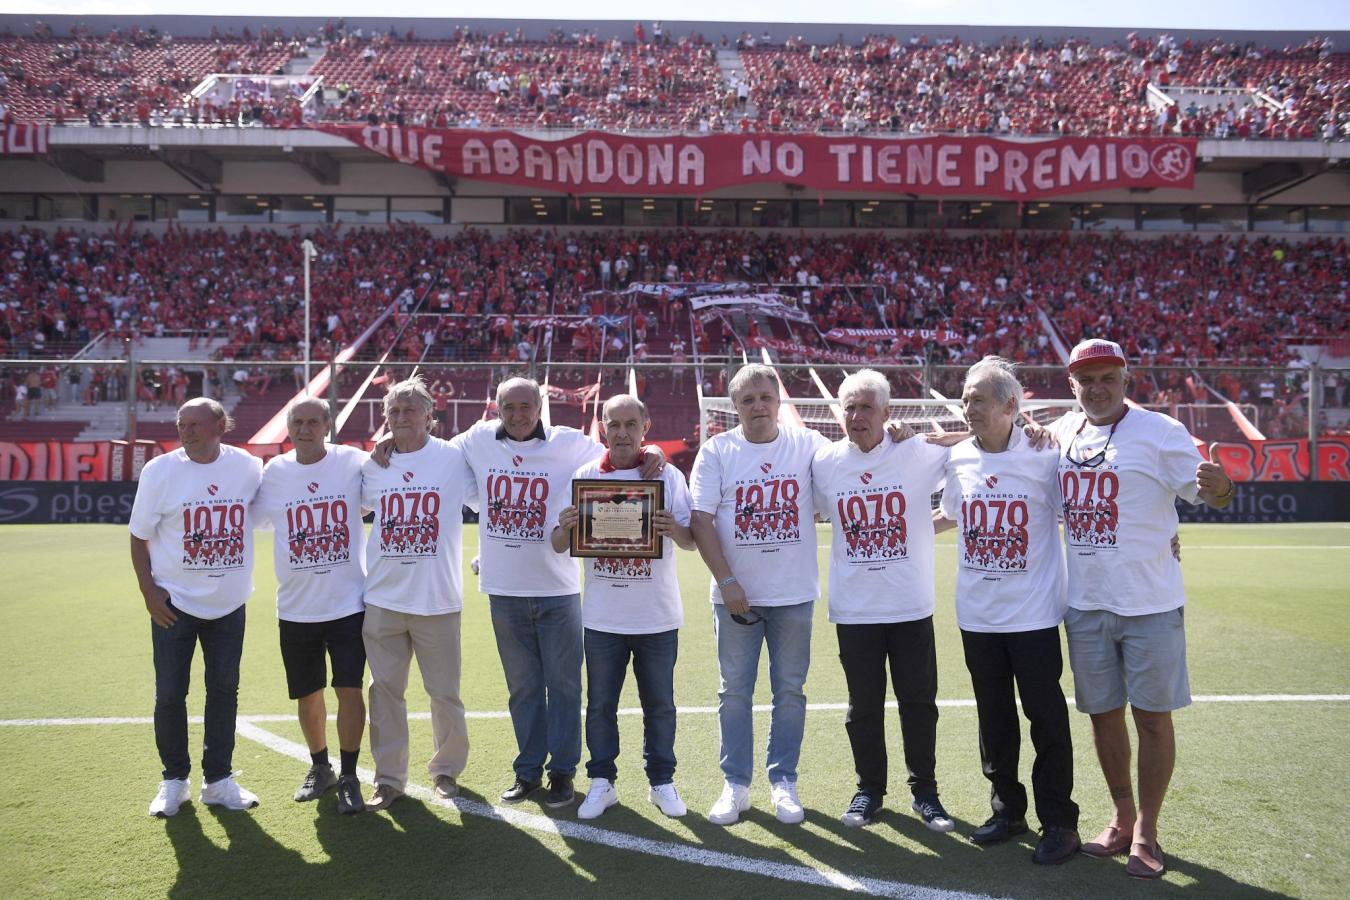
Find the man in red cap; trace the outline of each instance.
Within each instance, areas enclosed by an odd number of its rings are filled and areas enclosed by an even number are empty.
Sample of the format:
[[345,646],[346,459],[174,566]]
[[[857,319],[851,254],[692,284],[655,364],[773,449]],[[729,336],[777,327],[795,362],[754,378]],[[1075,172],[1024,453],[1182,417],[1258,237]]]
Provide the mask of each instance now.
[[[1233,499],[1235,487],[1212,452],[1206,462],[1183,425],[1171,417],[1125,403],[1130,377],[1123,349],[1114,342],[1092,338],[1073,347],[1068,365],[1071,388],[1083,411],[1065,416],[1054,426],[1062,448],[1059,469],[1069,576],[1069,606],[1065,621],[1078,710],[1090,714],[1096,750],[1112,799],[1113,817],[1100,834],[1081,848],[1089,856],[1108,857],[1129,852],[1127,874],[1153,880],[1165,872],[1165,861],[1157,840],[1157,821],[1175,763],[1175,740],[1170,712],[1190,704],[1183,617],[1185,597],[1180,564],[1171,542],[1178,525],[1175,497],[1224,509]],[[1124,712],[1128,702],[1139,737],[1137,805],[1130,771],[1131,745]]]

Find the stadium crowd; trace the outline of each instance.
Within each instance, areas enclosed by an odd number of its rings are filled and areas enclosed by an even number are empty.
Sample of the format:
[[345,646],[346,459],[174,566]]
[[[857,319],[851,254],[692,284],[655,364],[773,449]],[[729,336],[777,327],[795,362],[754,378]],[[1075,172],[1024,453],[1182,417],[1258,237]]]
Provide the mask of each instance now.
[[[330,227],[311,235],[319,250],[311,295],[317,358],[349,343],[389,304],[402,298],[404,312],[425,293],[427,311],[449,314],[432,340],[411,329],[407,339],[445,345],[462,359],[514,347],[534,316],[620,315],[643,307],[653,333],[683,331],[686,304],[677,287],[691,283],[777,285],[811,317],[813,325],[792,328],[791,337],[807,346],[828,347],[823,334],[835,328],[951,328],[962,336],[938,361],[963,364],[995,351],[1022,362],[1049,362],[1053,349],[1037,312],[1048,314],[1068,344],[1094,334],[1122,342],[1133,360],[1145,365],[1191,361],[1281,364],[1288,360],[1285,337],[1326,338],[1346,333],[1347,252],[1343,239],[1289,243],[1267,239],[1205,240],[1173,236],[1138,242],[1121,236],[1007,234],[958,236],[935,232],[814,236],[690,231],[603,233],[515,231],[496,236],[474,229],[443,237],[419,228],[365,229]],[[303,333],[303,294],[296,235],[292,232],[172,228],[163,234],[129,229],[104,232],[19,230],[0,234],[0,354],[40,357],[50,343],[85,341],[102,332],[124,337],[186,332],[204,334],[229,357],[294,345]],[[884,359],[902,348],[871,340],[855,352]]]
[[[742,54],[752,85],[749,95],[763,127],[788,130],[822,129],[1023,134],[1174,134],[1226,138],[1336,138],[1346,136],[1350,57],[1334,54],[1329,39],[1314,39],[1299,47],[1280,50],[1220,41],[1200,42],[1130,35],[1127,41],[1098,46],[1074,37],[1059,42],[1011,38],[995,45],[886,36],[872,38],[859,45],[808,46],[794,40],[781,47],[748,47]],[[1175,102],[1149,107],[1148,85],[1206,90],[1239,89],[1214,106]]]
[[57,36],[49,26],[39,25],[30,37],[0,36],[0,119],[9,116],[19,120],[48,118],[60,125],[80,121],[93,125],[126,123],[157,124],[183,118],[195,104],[187,96],[209,73],[270,74],[279,71],[294,54],[303,55],[303,37],[287,38],[280,28],[260,27],[256,34],[246,28],[238,35],[213,28],[210,37],[177,38],[157,30],[135,27],[98,34],[86,26],[74,26],[66,36]]
[[[526,38],[522,31],[481,32],[459,27],[449,39],[422,39],[413,31],[367,32],[338,20],[307,32],[264,27],[185,38],[135,27],[97,35],[82,25],[63,37],[42,25],[30,36],[0,35],[0,116],[68,122],[302,127],[318,119],[448,127],[655,129],[705,132],[742,129],[1039,134],[1169,134],[1229,138],[1344,139],[1350,131],[1350,58],[1324,37],[1280,49],[1249,43],[1136,36],[1097,46],[1084,39],[1010,38],[991,44],[948,38],[874,36],[861,42],[812,45],[794,36],[777,45],[769,34],[711,41],[698,34],[674,37],[659,23],[635,25],[630,39],[556,30],[543,39]],[[188,93],[210,73],[269,75],[284,72],[291,59],[309,56],[298,70],[325,80],[322,102],[304,111],[294,96],[269,97],[248,91],[215,102]],[[719,66],[718,49],[737,52],[744,68]],[[1174,86],[1194,92],[1178,101],[1162,98]]]

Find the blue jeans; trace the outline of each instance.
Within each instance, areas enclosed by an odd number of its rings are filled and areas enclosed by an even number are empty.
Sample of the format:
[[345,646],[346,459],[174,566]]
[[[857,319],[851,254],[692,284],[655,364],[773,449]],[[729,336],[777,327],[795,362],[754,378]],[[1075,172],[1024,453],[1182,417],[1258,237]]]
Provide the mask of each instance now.
[[156,693],[154,715],[155,737],[165,780],[186,778],[190,771],[187,704],[193,655],[199,640],[203,651],[206,698],[202,772],[205,783],[212,783],[230,775],[234,748],[240,663],[245,631],[245,606],[218,619],[200,619],[170,605],[178,619],[167,629],[151,623],[152,642]]
[[581,674],[583,651],[580,594],[548,597],[516,597],[489,595],[492,623],[509,693],[508,705],[519,752],[513,765],[517,778],[532,782],[540,782],[547,757],[550,774],[574,776],[581,754]]
[[722,770],[727,781],[748,787],[752,779],[753,731],[753,698],[762,644],[768,644],[772,708],[766,762],[769,783],[783,781],[796,782],[807,702],[803,688],[809,667],[814,601],[789,606],[753,608],[763,619],[752,626],[736,623],[722,604],[714,604],[714,624],[720,672],[719,713]]
[[673,696],[673,678],[678,648],[678,630],[638,635],[618,634],[585,629],[584,638],[587,679],[586,743],[591,755],[586,767],[588,777],[615,781],[617,773],[615,762],[619,754],[618,704],[631,655],[643,714],[644,736],[643,756],[649,784],[655,786],[672,783],[676,765],[674,749],[676,714]]

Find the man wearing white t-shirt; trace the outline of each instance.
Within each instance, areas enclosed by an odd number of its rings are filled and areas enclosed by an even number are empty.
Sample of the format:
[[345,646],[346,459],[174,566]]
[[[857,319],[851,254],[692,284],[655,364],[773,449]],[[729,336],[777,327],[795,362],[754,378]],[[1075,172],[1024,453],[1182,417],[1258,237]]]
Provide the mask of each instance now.
[[1036,450],[1015,423],[1023,391],[1008,362],[989,356],[967,370],[961,403],[973,436],[952,448],[940,512],[934,514],[941,526],[958,526],[956,613],[977,706],[981,767],[991,786],[992,816],[970,836],[980,847],[1000,843],[1026,831],[1027,791],[1018,778],[1021,737],[1014,687],[1020,696],[1035,751],[1031,780],[1042,836],[1032,857],[1036,864],[1061,864],[1079,851],[1078,808],[1072,799],[1073,751],[1066,702],[1059,682],[1063,669],[1059,632],[1067,601],[1064,555],[1057,524],[1060,511],[1057,452]]
[[[365,543],[361,525],[362,466],[368,455],[355,448],[325,443],[331,427],[330,405],[320,398],[306,397],[294,403],[287,412],[288,433],[294,449],[267,462],[253,508],[274,530],[274,566],[278,582],[277,603],[281,652],[291,699],[296,700],[300,726],[313,762],[294,800],[313,801],[336,785],[339,813],[356,813],[364,809],[356,767],[367,714],[362,696],[366,657],[362,634],[364,617]],[[333,771],[328,752],[325,652],[333,664],[332,684],[338,700],[337,725],[340,753],[340,776]]]
[[249,510],[261,478],[262,461],[242,450],[220,443],[234,422],[217,401],[199,397],[184,404],[176,416],[181,448],[152,459],[142,471],[129,523],[131,560],[150,617],[155,675],[155,740],[163,767],[162,781],[148,813],[161,818],[175,815],[190,796],[187,699],[195,647],[200,641],[205,662],[206,694],[201,803],[243,810],[259,805],[257,796],[239,786],[231,774],[240,665],[245,628],[245,604],[252,591],[253,517]]
[[[508,706],[518,747],[512,785],[500,795],[504,803],[519,803],[540,787],[546,766],[550,778],[545,804],[556,809],[574,802],[573,778],[581,753],[581,669],[584,650],[578,565],[571,558],[554,553],[548,541],[560,510],[569,504],[571,479],[578,468],[603,456],[604,447],[576,429],[541,424],[542,398],[536,381],[517,377],[502,382],[495,391],[500,423],[482,423],[455,439],[473,472],[482,510],[479,520],[480,554],[480,590],[489,597],[493,627],[509,693]],[[662,453],[644,451],[643,474],[648,477],[665,466]]]
[[[1137,878],[1160,878],[1166,863],[1157,842],[1157,821],[1175,763],[1175,741],[1171,712],[1190,703],[1183,616],[1185,597],[1180,564],[1171,542],[1177,528],[1176,497],[1225,509],[1236,488],[1214,456],[1206,462],[1182,424],[1165,415],[1125,404],[1129,376],[1123,351],[1114,341],[1084,340],[1072,349],[1068,368],[1071,387],[1084,412],[1067,415],[1055,425],[1061,449],[1059,468],[1068,568],[1068,608],[1065,621],[1077,708],[1091,716],[1095,747],[1112,799],[1113,817],[1100,834],[1081,848],[1089,856],[1107,857],[1128,852],[1127,873]],[[1130,770],[1131,745],[1123,711],[1128,702],[1138,734],[1138,801],[1136,805]]]
[[431,436],[434,402],[422,379],[416,377],[393,385],[384,398],[385,415],[396,452],[386,467],[368,460],[363,467],[362,505],[375,511],[374,524],[367,538],[364,641],[371,674],[369,699],[371,751],[375,764],[375,791],[365,804],[368,810],[384,810],[404,794],[409,769],[409,735],[405,694],[412,658],[415,654],[431,707],[434,752],[427,766],[437,796],[446,800],[459,794],[457,779],[467,762],[469,748],[464,707],[460,698],[462,581],[462,507],[475,499],[474,481],[461,449]]
[[[631,656],[643,714],[643,755],[650,788],[648,798],[667,815],[678,818],[688,811],[674,784],[676,712],[674,697],[674,672],[683,613],[674,548],[696,549],[689,527],[690,497],[683,475],[672,466],[662,472],[664,508],[652,512],[653,527],[662,538],[662,555],[656,559],[608,557],[588,558],[584,563],[583,623],[587,681],[586,742],[591,755],[586,767],[591,786],[578,811],[578,819],[593,819],[618,802],[616,760],[619,753],[618,703]],[[651,425],[646,405],[631,395],[616,395],[604,403],[601,419],[608,451],[601,458],[578,469],[575,478],[629,481],[639,478],[641,443]],[[560,511],[550,542],[557,553],[566,553],[579,518],[578,508],[572,505]]]
[[881,810],[888,783],[885,719],[887,665],[897,699],[912,808],[933,831],[948,832],[955,826],[939,800],[935,774],[937,669],[934,630],[934,532],[929,498],[943,483],[948,449],[925,440],[889,441],[884,433],[891,387],[882,374],[865,368],[845,378],[839,389],[846,437],[816,451],[810,471],[817,511],[833,521],[829,581],[829,619],[834,622],[849,696],[846,726],[855,762],[857,791],[841,819],[846,826],[861,826],[872,822]]
[[713,437],[700,448],[691,474],[692,530],[700,552],[712,575],[711,595],[720,674],[719,719],[724,789],[708,815],[713,824],[732,824],[749,808],[754,746],[752,702],[761,649],[767,643],[773,696],[766,769],[777,819],[789,824],[801,822],[805,816],[795,788],[806,709],[804,684],[809,667],[813,608],[819,589],[810,461],[828,441],[820,432],[779,424],[780,392],[776,373],[768,366],[752,364],[742,367],[731,380],[729,392],[741,425]]

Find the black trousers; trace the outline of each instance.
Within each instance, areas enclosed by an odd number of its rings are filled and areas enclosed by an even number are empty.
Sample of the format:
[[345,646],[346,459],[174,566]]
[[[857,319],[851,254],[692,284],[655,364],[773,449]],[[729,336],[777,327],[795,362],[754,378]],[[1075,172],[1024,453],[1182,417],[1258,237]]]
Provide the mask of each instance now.
[[854,758],[859,790],[879,797],[885,794],[888,778],[888,760],[885,736],[885,709],[888,661],[893,689],[898,702],[904,755],[908,774],[907,782],[914,796],[936,795],[935,769],[937,672],[932,616],[920,620],[900,623],[836,625],[839,647],[849,698],[846,726]]
[[1026,788],[1017,780],[1021,739],[1019,714],[1014,698],[1014,681],[1021,699],[1023,712],[1029,721],[1031,738],[1036,755],[1031,776],[1037,816],[1043,826],[1077,828],[1079,808],[1071,799],[1073,784],[1073,754],[1067,706],[1060,684],[1063,665],[1058,628],[1050,628],[1026,632],[996,633],[961,631],[966,663],[971,676],[977,707],[981,758],[985,775],[991,783],[991,797],[1002,803],[1007,816],[1024,818],[1028,807]]

